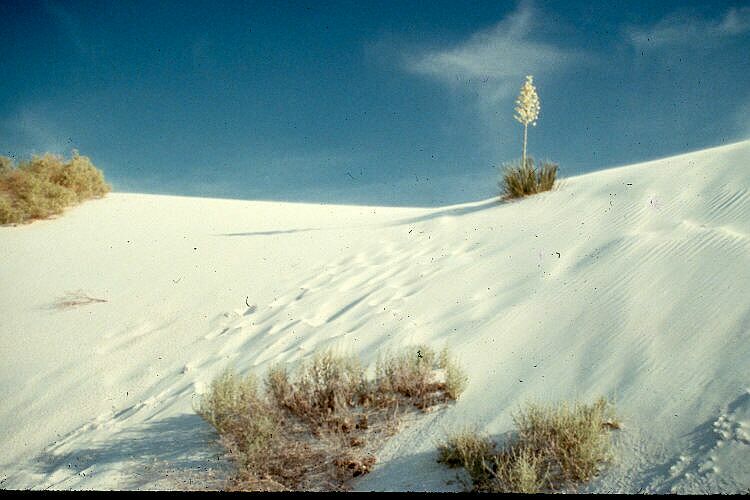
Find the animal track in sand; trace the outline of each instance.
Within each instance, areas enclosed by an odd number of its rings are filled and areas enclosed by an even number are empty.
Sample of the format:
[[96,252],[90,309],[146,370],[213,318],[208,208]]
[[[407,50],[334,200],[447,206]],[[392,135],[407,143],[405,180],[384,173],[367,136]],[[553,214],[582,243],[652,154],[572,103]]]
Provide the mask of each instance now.
[[669,492],[676,493],[687,491],[696,484],[701,484],[706,491],[742,491],[742,481],[750,480],[746,465],[750,462],[750,389],[747,389],[744,393],[729,404],[709,426],[706,433],[698,433],[695,438],[699,441],[689,451],[681,455],[668,471],[673,482]]

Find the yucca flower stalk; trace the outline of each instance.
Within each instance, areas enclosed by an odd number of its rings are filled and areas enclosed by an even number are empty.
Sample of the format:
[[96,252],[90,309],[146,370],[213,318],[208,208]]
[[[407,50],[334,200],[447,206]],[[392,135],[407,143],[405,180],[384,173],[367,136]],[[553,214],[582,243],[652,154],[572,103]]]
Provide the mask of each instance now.
[[524,125],[524,133],[522,162],[521,164],[522,168],[526,168],[527,135],[528,125],[535,126],[540,110],[540,102],[533,83],[533,75],[528,75],[519,95],[516,101],[516,105],[514,118]]

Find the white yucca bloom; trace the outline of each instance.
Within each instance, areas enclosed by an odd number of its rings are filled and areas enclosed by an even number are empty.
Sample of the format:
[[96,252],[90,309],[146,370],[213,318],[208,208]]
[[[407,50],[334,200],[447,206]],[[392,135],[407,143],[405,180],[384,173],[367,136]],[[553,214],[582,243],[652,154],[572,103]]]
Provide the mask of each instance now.
[[519,95],[516,101],[516,105],[514,118],[524,125],[524,138],[523,147],[522,166],[526,166],[527,130],[530,123],[534,127],[540,111],[540,102],[533,83],[533,75],[528,75]]

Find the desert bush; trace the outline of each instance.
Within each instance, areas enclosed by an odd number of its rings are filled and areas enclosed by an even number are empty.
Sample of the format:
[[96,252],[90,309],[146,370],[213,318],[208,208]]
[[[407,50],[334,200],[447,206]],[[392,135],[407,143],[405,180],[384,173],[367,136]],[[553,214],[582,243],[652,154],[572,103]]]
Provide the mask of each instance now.
[[7,194],[0,192],[0,224],[9,224],[20,223],[23,219],[23,214],[19,209],[12,204],[11,199]]
[[103,173],[93,165],[88,157],[79,155],[74,153],[72,159],[61,168],[51,180],[57,184],[67,188],[75,192],[79,202],[85,200],[102,196],[109,192],[111,188],[104,180]]
[[[375,462],[368,436],[385,433],[392,429],[397,410],[405,411],[409,402],[421,408],[458,397],[467,379],[445,350],[438,358],[430,349],[422,347],[388,361],[380,361],[378,366],[388,366],[388,370],[377,370],[376,379],[368,381],[357,358],[324,352],[315,355],[291,373],[281,365],[272,366],[266,373],[264,384],[259,384],[254,376],[241,377],[228,370],[215,380],[196,405],[196,412],[215,428],[237,470],[229,488],[264,491],[310,489],[326,490],[341,489],[348,480],[368,472]],[[434,397],[427,400],[421,399],[435,375],[432,371],[449,370],[453,372],[452,396],[447,394],[447,382],[441,382],[441,387],[430,387]]]
[[476,490],[482,490],[492,479],[492,471],[491,467],[493,463],[495,444],[485,435],[474,428],[467,428],[449,436],[444,443],[438,444],[438,462],[452,468],[457,467],[463,467],[469,475]]
[[296,487],[308,460],[321,458],[302,443],[294,441],[286,431],[284,416],[260,390],[260,385],[253,374],[242,377],[228,369],[212,382],[208,392],[200,398],[196,411],[200,415],[215,428],[221,437],[221,441],[239,470],[235,482],[251,489],[265,491],[283,490]]
[[75,193],[68,189],[53,183],[44,177],[33,174],[20,169],[14,169],[0,179],[0,190],[6,199],[13,213],[13,220],[1,220],[0,223],[19,222],[36,219],[44,218],[60,213],[75,200]]
[[565,403],[556,406],[532,404],[513,417],[522,443],[528,448],[536,452],[544,450],[543,457],[548,463],[553,480],[559,483],[588,481],[596,474],[599,464],[609,459],[610,449],[610,442],[607,430],[613,426],[614,418],[613,408],[604,398],[600,398],[594,404],[587,405],[577,402],[572,405]]
[[95,167],[87,157],[81,156],[74,152],[71,160],[67,162],[60,156],[49,154],[34,156],[31,160],[23,161],[16,168],[10,159],[6,158],[0,162],[0,224],[19,223],[44,218],[62,213],[65,208],[88,199],[102,196],[110,191],[110,186],[105,182],[102,172]]
[[505,165],[499,187],[504,198],[508,199],[517,198],[542,192],[547,191],[552,189],[556,180],[558,165],[547,161],[541,162],[538,167],[534,167],[534,160],[527,157],[525,165],[518,163]]
[[478,491],[534,493],[557,490],[569,486],[574,486],[590,480],[597,474],[601,465],[611,459],[611,446],[608,431],[619,426],[614,417],[614,411],[610,403],[601,398],[589,406],[581,403],[552,405],[529,404],[513,417],[518,434],[499,452],[492,451],[494,445],[484,436],[465,431],[451,435],[439,448],[438,461],[450,466],[460,465],[466,469],[472,479],[473,488]]
[[468,382],[468,377],[460,366],[450,358],[448,349],[444,348],[440,353],[439,367],[445,371],[445,394],[449,399],[456,400],[465,389]]
[[8,173],[13,169],[14,165],[13,160],[9,157],[0,155],[0,177]]
[[424,408],[448,399],[456,400],[465,387],[466,377],[462,370],[451,360],[446,348],[438,355],[427,346],[421,345],[397,355],[380,356],[376,365],[376,381],[375,400],[383,404],[392,404],[396,399],[397,394],[411,399],[417,407]]
[[267,375],[267,385],[277,403],[297,416],[317,425],[327,423],[337,424],[340,417],[347,415],[350,409],[357,404],[365,388],[364,372],[357,359],[351,356],[341,356],[327,351],[313,355],[312,359],[301,367],[293,381],[289,381],[289,375],[283,367],[277,366],[272,368]]
[[257,455],[269,447],[274,437],[278,436],[281,423],[267,400],[259,391],[258,382],[252,374],[242,378],[229,369],[212,382],[210,389],[200,401],[197,412],[214,427],[223,436],[231,438],[234,444],[242,449],[242,453],[248,455]]

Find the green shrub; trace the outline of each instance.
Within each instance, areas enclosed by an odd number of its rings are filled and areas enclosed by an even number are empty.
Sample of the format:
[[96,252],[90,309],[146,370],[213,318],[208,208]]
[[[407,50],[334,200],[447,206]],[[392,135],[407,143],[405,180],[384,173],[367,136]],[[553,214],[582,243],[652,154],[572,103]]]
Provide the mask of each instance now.
[[562,403],[558,405],[528,405],[513,417],[518,433],[498,454],[492,450],[494,446],[486,437],[470,431],[462,431],[448,437],[447,441],[439,447],[438,461],[450,466],[463,466],[471,476],[474,489],[478,491],[534,493],[557,490],[569,486],[574,486],[590,480],[598,473],[600,466],[611,458],[611,444],[607,430],[619,428],[612,407],[605,399],[601,398],[591,405]]
[[507,199],[517,198],[542,192],[547,191],[552,189],[556,180],[558,169],[558,165],[550,162],[541,162],[538,167],[534,167],[534,160],[527,157],[525,166],[519,163],[506,165],[504,169],[502,179],[499,185],[503,197]]
[[61,156],[49,154],[35,156],[30,160],[22,162],[14,169],[12,160],[6,157],[0,157],[0,224],[20,223],[48,217],[62,213],[67,207],[91,198],[100,197],[109,192],[110,187],[104,180],[102,172],[95,167],[87,157],[81,156],[74,152],[71,160],[66,163]]

